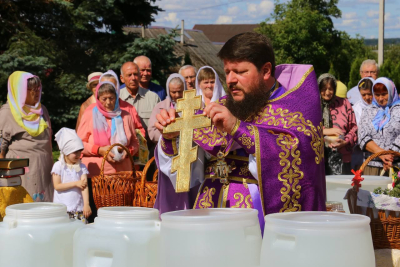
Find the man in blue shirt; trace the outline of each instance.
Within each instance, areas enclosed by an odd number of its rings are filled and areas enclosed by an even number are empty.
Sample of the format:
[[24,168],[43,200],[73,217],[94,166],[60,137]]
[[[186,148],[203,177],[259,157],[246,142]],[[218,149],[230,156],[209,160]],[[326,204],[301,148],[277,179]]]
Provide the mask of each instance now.
[[151,82],[152,74],[152,66],[151,61],[148,57],[141,55],[143,56],[139,56],[134,59],[134,63],[138,65],[140,70],[140,79],[139,83],[140,87],[147,89],[155,93],[160,97],[161,101],[165,99],[166,97],[166,93],[165,89],[161,86]]

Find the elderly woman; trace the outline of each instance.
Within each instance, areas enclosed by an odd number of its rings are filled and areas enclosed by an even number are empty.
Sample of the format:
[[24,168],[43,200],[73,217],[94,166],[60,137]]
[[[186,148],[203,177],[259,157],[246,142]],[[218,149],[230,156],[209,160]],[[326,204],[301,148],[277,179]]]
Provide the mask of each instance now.
[[[78,136],[82,139],[84,146],[82,162],[88,167],[89,173],[88,177],[99,175],[102,159],[106,152],[112,144],[119,143],[127,147],[133,156],[138,150],[138,141],[136,137],[135,129],[133,120],[129,112],[120,108],[119,101],[119,88],[115,87],[114,83],[106,81],[98,84],[96,91],[96,104],[87,108],[82,118],[81,123],[78,129]],[[126,171],[131,170],[131,166],[130,159],[127,158],[125,152],[118,156],[114,150],[108,154],[104,169],[104,173],[112,173],[120,171]]]
[[81,105],[80,109],[76,125],[76,130],[78,129],[80,122],[82,115],[83,117],[84,112],[90,105],[95,103],[95,94],[96,88],[99,82],[100,76],[103,74],[100,72],[93,72],[95,73],[91,73],[88,77],[88,81],[86,85],[86,88],[93,94]]
[[202,96],[203,105],[207,105],[211,102],[215,102],[216,101],[223,96],[227,95],[226,94],[222,85],[216,72],[213,68],[208,66],[203,66],[205,67],[200,68],[197,74],[196,79],[196,94]]
[[183,91],[186,90],[186,84],[183,76],[179,74],[175,73],[170,75],[168,79],[166,84],[167,92],[167,98],[156,105],[152,112],[149,122],[148,131],[149,137],[152,142],[157,143],[161,135],[159,131],[155,126],[156,121],[157,123],[156,115],[159,114],[162,109],[169,111],[171,107],[176,109],[176,100],[183,97]]
[[8,90],[7,103],[2,106],[0,110],[0,129],[3,135],[3,141],[1,145],[1,153],[0,158],[29,158],[29,168],[26,169],[25,175],[21,175],[22,183],[32,197],[34,201],[42,201],[51,202],[53,199],[53,194],[54,190],[50,173],[53,165],[51,137],[52,133],[49,115],[47,110],[40,102],[41,98],[42,86],[40,78],[27,72],[17,71],[10,75],[8,82]]
[[[372,153],[377,153],[386,150],[400,151],[400,100],[395,85],[389,78],[381,77],[374,82],[372,91],[373,93],[373,98],[372,105],[366,108],[363,113],[359,125],[359,134],[358,132],[360,146],[362,150],[367,151],[364,156],[365,158],[369,157]],[[393,165],[399,166],[399,160],[391,155],[384,155],[372,160],[364,170],[364,174],[369,175],[379,175],[383,169],[386,171]]]
[[320,76],[318,79],[319,88],[321,96],[321,105],[324,129],[322,130],[326,141],[325,146],[325,160],[326,174],[330,175],[347,174],[351,174],[351,157],[353,148],[357,141],[357,127],[354,113],[349,101],[335,95],[336,93],[337,83],[335,77],[327,73]]
[[[361,99],[353,105],[353,110],[355,114],[357,125],[359,126],[361,119],[362,114],[364,110],[368,107],[372,105],[372,101],[373,97],[372,92],[372,87],[375,80],[370,77],[365,77],[360,80],[357,86],[361,95]],[[358,170],[362,164],[364,160],[364,156],[362,151],[357,143],[354,149],[352,156],[352,170]]]

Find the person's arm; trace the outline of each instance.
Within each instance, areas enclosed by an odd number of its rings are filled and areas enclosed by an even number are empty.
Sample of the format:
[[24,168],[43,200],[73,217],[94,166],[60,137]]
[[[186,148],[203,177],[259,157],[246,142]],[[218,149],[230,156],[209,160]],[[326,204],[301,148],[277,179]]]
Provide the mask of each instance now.
[[[83,210],[83,214],[85,217],[86,218],[90,217],[90,216],[92,213],[89,202],[89,193],[87,185],[82,191],[82,195],[84,204]],[[81,177],[81,181],[85,181],[87,184],[87,175],[85,174],[84,173]]]
[[148,130],[149,139],[153,142],[156,143],[158,142],[161,135],[160,131],[156,128],[155,124],[157,121],[156,117],[157,115],[160,111],[160,109],[156,106],[153,110],[149,120],[148,126],[147,130]]
[[52,174],[54,189],[60,192],[68,190],[77,187],[75,188],[85,189],[87,186],[87,180],[83,180],[72,182],[66,183],[62,183],[61,180],[61,176],[57,174],[54,173]]
[[347,143],[348,141],[348,148],[350,149],[356,145],[357,141],[357,131],[358,129],[356,121],[355,114],[351,106],[350,102],[349,102],[346,100],[344,101],[347,113],[348,119],[348,131],[344,137],[344,139]]

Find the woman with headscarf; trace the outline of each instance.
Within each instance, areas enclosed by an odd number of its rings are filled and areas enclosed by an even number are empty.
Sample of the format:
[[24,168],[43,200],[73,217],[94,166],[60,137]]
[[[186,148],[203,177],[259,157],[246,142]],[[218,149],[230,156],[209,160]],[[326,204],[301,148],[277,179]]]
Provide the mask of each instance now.
[[88,77],[88,81],[86,85],[86,87],[91,93],[92,91],[92,95],[81,105],[77,120],[76,127],[75,129],[77,130],[79,126],[82,115],[83,117],[84,112],[90,105],[95,103],[95,94],[96,86],[98,85],[100,77],[103,74],[100,72],[93,72],[95,73],[91,73]]
[[[372,153],[377,153],[386,150],[400,151],[400,100],[394,83],[389,79],[385,77],[381,77],[374,81],[372,90],[373,94],[373,98],[372,105],[366,108],[363,112],[359,126],[358,136],[361,149],[367,152],[363,154],[365,158],[369,157]],[[386,171],[393,165],[400,166],[400,162],[398,158],[395,158],[391,155],[385,155],[374,159],[365,168],[363,173],[366,175],[379,175],[383,169]]]
[[[370,77],[365,77],[359,81],[357,87],[359,90],[361,97],[362,98],[353,105],[353,110],[355,114],[357,125],[359,126],[361,119],[362,114],[364,110],[368,107],[372,105],[372,101],[373,97],[372,92],[372,87],[375,80]],[[360,147],[358,143],[354,148],[352,156],[352,170],[358,170],[362,164],[364,159],[363,153]]]
[[52,132],[49,115],[47,110],[41,103],[42,84],[38,77],[30,73],[20,71],[16,71],[9,76],[8,83],[8,88],[7,103],[2,106],[0,110],[0,130],[2,131],[3,139],[0,158],[29,158],[29,168],[25,168],[25,175],[21,175],[22,183],[32,197],[34,201],[42,201],[51,202],[53,198],[53,194],[54,190],[50,173],[53,165],[51,136]]
[[155,122],[157,122],[156,115],[159,114],[162,109],[169,111],[171,107],[176,109],[176,102],[178,99],[183,97],[183,91],[186,90],[186,84],[183,76],[176,73],[172,73],[169,77],[166,84],[167,91],[167,95],[166,99],[158,103],[154,108],[151,115],[150,120],[149,118],[148,133],[149,137],[152,142],[157,143],[161,134],[155,126]]
[[216,72],[212,67],[208,66],[204,66],[199,69],[196,78],[196,95],[201,95],[202,97],[203,106],[216,101],[226,94],[222,85]]
[[325,171],[327,175],[351,174],[351,156],[353,148],[357,141],[357,127],[354,113],[349,101],[340,97],[336,96],[337,81],[333,75],[327,73],[322,75],[318,79],[318,83],[321,96],[321,105],[324,129],[323,130],[323,134],[325,138]]
[[[106,81],[100,82],[96,89],[96,104],[87,108],[82,118],[80,126],[78,129],[78,135],[82,140],[84,144],[82,163],[88,167],[89,173],[88,177],[99,175],[102,159],[109,147],[115,143],[119,143],[127,147],[133,156],[138,150],[138,142],[135,131],[133,120],[129,112],[120,108],[119,95],[119,88],[115,87],[114,83]],[[131,170],[131,165],[130,161],[126,156],[125,152],[120,153],[116,150],[112,150],[108,156],[104,168],[104,173],[114,173],[120,171],[127,171]]]

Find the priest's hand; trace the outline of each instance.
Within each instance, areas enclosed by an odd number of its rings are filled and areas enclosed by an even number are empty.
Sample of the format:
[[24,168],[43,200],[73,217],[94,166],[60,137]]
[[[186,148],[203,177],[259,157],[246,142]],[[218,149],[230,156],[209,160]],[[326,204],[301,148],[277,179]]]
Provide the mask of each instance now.
[[206,107],[203,112],[203,114],[210,118],[215,126],[222,132],[231,133],[238,119],[224,106],[221,105],[214,102],[213,102],[206,106]]
[[169,133],[163,133],[163,128],[175,121],[176,115],[176,110],[171,108],[168,112],[164,109],[162,109],[160,113],[156,115],[157,122],[155,123],[155,127],[160,131],[163,137],[167,139],[171,139],[176,137],[179,136],[179,132]]

